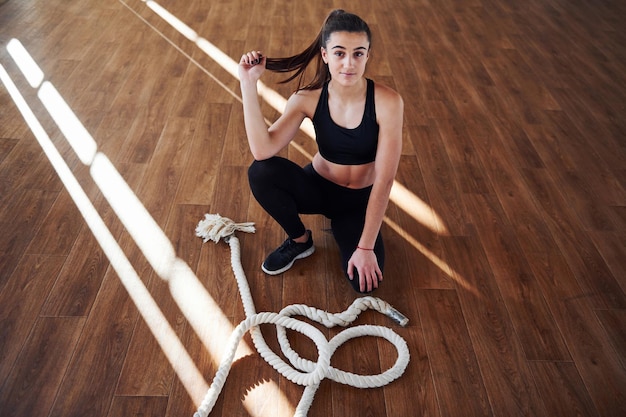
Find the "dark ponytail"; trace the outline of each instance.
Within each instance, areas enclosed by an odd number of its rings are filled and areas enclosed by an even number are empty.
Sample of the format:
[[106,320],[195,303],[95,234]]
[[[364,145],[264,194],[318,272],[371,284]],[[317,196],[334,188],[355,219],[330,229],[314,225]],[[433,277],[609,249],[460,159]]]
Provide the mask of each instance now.
[[[371,32],[366,22],[356,15],[338,9],[332,11],[327,17],[315,40],[302,52],[293,56],[281,58],[266,58],[266,68],[271,71],[278,72],[290,72],[294,71],[296,72],[284,80],[280,83],[287,83],[297,78],[298,82],[297,90],[312,90],[321,88],[326,81],[330,80],[330,74],[327,66],[323,61],[321,55],[321,48],[325,47],[332,33],[342,31],[357,33],[365,33],[371,44]],[[304,79],[306,69],[315,58],[316,71],[312,81],[305,84]]]

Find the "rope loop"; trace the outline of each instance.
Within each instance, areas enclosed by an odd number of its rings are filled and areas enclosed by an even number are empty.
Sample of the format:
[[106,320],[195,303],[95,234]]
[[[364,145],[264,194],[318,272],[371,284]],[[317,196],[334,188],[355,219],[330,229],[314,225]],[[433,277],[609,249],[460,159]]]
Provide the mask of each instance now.
[[[253,223],[235,223],[231,220],[217,215],[206,214],[204,219],[196,226],[196,235],[203,238],[204,242],[211,240],[216,243],[222,238],[229,244],[231,253],[231,264],[238,286],[246,317],[234,330],[228,342],[226,355],[222,360],[211,385],[197,411],[193,417],[207,417],[219,397],[231,368],[236,350],[246,332],[250,331],[255,347],[262,358],[288,380],[305,387],[303,395],[295,411],[294,417],[302,417],[306,416],[321,381],[326,378],[344,384],[360,388],[375,388],[384,386],[402,376],[410,360],[410,355],[406,341],[390,328],[372,325],[360,325],[345,329],[329,340],[315,326],[292,317],[297,316],[306,317],[329,328],[337,326],[346,327],[356,320],[361,312],[371,309],[387,315],[403,326],[408,322],[407,318],[384,301],[378,298],[369,296],[358,298],[343,312],[334,314],[312,307],[300,304],[286,306],[278,313],[266,312],[256,313],[255,307],[240,259],[240,245],[234,231],[254,232]],[[340,346],[349,340],[365,336],[384,338],[395,346],[398,354],[396,361],[392,367],[377,375],[360,375],[336,369],[330,365],[331,357]],[[316,362],[301,358],[291,347],[287,337],[286,329],[298,332],[310,338],[315,344],[318,350],[318,357]],[[259,330],[261,324],[272,324],[276,326],[278,339],[282,352],[290,363],[286,362],[270,349]]]

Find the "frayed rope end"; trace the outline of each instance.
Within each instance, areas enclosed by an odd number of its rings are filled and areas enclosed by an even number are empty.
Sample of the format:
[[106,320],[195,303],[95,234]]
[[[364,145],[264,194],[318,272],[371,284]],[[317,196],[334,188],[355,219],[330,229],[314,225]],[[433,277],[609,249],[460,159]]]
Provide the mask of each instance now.
[[254,222],[236,223],[229,218],[223,217],[218,214],[205,214],[204,219],[199,222],[195,230],[197,236],[202,238],[204,242],[211,240],[217,243],[221,239],[233,235],[235,231],[241,231],[249,233],[255,233]]

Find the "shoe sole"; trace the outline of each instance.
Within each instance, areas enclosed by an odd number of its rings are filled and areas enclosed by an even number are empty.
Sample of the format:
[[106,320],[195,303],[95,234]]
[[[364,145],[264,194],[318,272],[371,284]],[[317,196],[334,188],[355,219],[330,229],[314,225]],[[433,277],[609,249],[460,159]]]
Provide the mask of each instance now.
[[292,267],[296,260],[305,258],[311,255],[315,252],[315,246],[312,246],[312,247],[308,249],[302,253],[298,255],[288,264],[284,267],[278,270],[273,271],[269,270],[268,270],[262,265],[261,267],[263,271],[264,272],[269,275],[278,275],[286,271]]

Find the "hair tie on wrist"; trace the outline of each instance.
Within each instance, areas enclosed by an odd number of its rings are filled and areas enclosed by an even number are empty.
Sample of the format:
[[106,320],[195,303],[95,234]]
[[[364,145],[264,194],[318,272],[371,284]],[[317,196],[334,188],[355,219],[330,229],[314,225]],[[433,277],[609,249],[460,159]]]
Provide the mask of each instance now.
[[360,246],[357,245],[357,249],[359,249],[367,251],[372,251],[374,250],[373,248],[369,249],[371,248],[364,248]]

